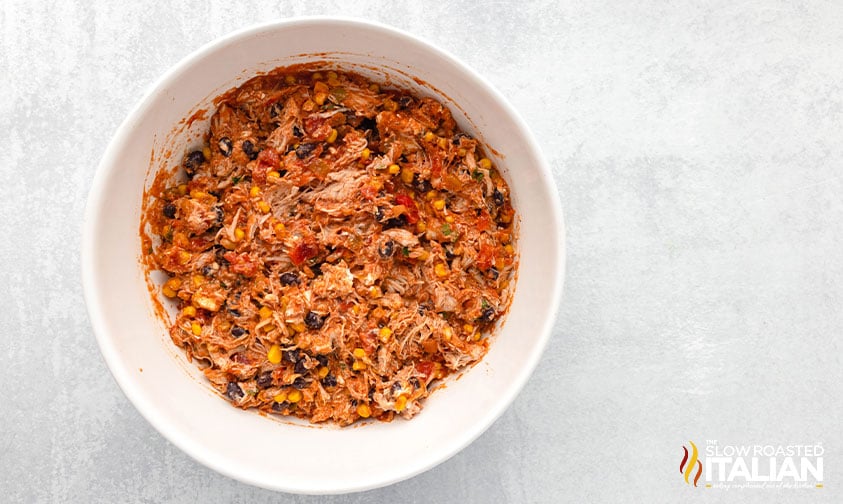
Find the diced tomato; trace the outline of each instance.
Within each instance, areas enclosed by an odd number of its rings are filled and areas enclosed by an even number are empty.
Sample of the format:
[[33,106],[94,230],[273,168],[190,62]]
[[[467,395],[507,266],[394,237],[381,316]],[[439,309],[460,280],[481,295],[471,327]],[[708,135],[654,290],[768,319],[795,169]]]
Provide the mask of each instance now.
[[266,181],[266,174],[270,171],[280,166],[281,160],[277,152],[271,148],[267,148],[259,152],[257,159],[257,163],[252,167],[252,182],[263,185]]
[[476,220],[475,226],[478,231],[488,231],[491,227],[491,221],[488,216],[483,215]]
[[482,242],[477,258],[477,264],[480,269],[484,271],[489,269],[494,262],[495,258],[495,248],[492,246]]
[[248,277],[253,277],[257,274],[258,266],[257,264],[248,253],[244,252],[239,254],[232,251],[224,253],[223,257],[230,263],[230,270],[235,273]]
[[293,247],[289,254],[292,262],[297,266],[301,265],[307,260],[317,255],[318,249],[316,245],[310,241],[303,241]]
[[304,127],[306,132],[315,140],[323,140],[327,139],[332,128],[330,124],[323,118],[315,116],[309,116],[304,119]]
[[377,348],[377,338],[371,330],[367,332],[363,332],[360,336],[361,348],[368,354],[372,354]]
[[426,379],[430,378],[433,372],[435,366],[432,361],[422,361],[416,363],[415,366],[416,370],[423,374]]
[[411,224],[415,224],[419,219],[419,212],[415,202],[409,195],[402,193],[396,195],[395,199],[397,203],[404,206],[407,210],[407,221]]

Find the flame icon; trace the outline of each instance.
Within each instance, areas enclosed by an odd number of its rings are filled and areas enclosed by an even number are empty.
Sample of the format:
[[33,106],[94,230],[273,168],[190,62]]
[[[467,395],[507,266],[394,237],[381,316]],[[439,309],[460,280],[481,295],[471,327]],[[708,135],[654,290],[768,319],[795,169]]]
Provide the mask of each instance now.
[[693,480],[694,487],[696,487],[702,473],[702,467],[701,463],[698,459],[698,450],[695,444],[691,441],[689,441],[692,449],[689,461],[689,451],[683,444],[684,455],[680,465],[680,473],[684,475],[684,479],[686,483],[690,484],[689,478],[696,464],[696,474]]

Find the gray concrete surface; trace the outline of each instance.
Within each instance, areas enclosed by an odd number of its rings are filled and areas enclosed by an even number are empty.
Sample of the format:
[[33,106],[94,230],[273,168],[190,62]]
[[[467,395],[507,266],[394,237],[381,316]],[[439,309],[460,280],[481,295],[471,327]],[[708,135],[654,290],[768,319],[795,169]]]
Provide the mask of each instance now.
[[[841,361],[843,286],[843,6],[834,2],[413,2],[180,2],[152,4],[71,0],[45,3],[13,0],[0,4],[0,332],[0,500],[7,502],[727,502],[843,502],[843,367]],[[86,317],[79,279],[80,222],[94,168],[119,122],[158,76],[196,47],[230,31],[257,22],[306,14],[341,14],[368,17],[406,29],[445,48],[487,76],[527,119],[551,163],[567,217],[568,273],[565,297],[546,356],[518,400],[484,436],[452,459],[422,475],[387,488],[343,497],[292,496],[256,489],[221,476],[192,461],[155,432],[124,398],[102,361]],[[684,444],[823,444],[824,488],[724,489],[687,486],[678,470]]]

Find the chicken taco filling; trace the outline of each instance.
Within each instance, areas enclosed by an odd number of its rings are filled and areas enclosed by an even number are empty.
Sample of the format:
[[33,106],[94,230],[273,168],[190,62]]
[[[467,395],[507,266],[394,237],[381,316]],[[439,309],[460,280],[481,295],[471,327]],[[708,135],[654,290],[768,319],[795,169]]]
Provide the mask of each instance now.
[[170,338],[202,367],[211,384],[235,406],[345,425],[370,417],[389,422],[396,414],[408,419],[419,412],[435,381],[481,359],[488,349],[490,331],[509,306],[516,267],[514,217],[508,187],[475,138],[460,132],[448,108],[436,100],[397,89],[385,89],[357,74],[281,69],[253,79],[219,97],[204,147],[186,154],[178,175],[162,170],[144,200],[145,261],[149,271],[161,270],[169,276],[160,291],[179,305]]

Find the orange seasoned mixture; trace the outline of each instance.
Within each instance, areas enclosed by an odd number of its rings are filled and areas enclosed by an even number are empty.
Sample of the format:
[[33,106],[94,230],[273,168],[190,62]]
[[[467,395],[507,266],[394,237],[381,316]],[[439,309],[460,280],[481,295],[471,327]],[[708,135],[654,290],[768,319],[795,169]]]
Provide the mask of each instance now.
[[179,307],[170,338],[202,366],[211,384],[235,406],[345,425],[370,417],[389,422],[396,414],[408,419],[420,411],[434,381],[481,359],[488,349],[490,330],[509,305],[516,266],[512,207],[508,187],[477,141],[458,129],[448,109],[436,100],[378,86],[356,74],[281,70],[254,79],[218,98],[205,146],[187,154],[177,176],[162,170],[144,202],[145,233],[153,245],[144,251],[147,266],[170,275],[160,291]]

